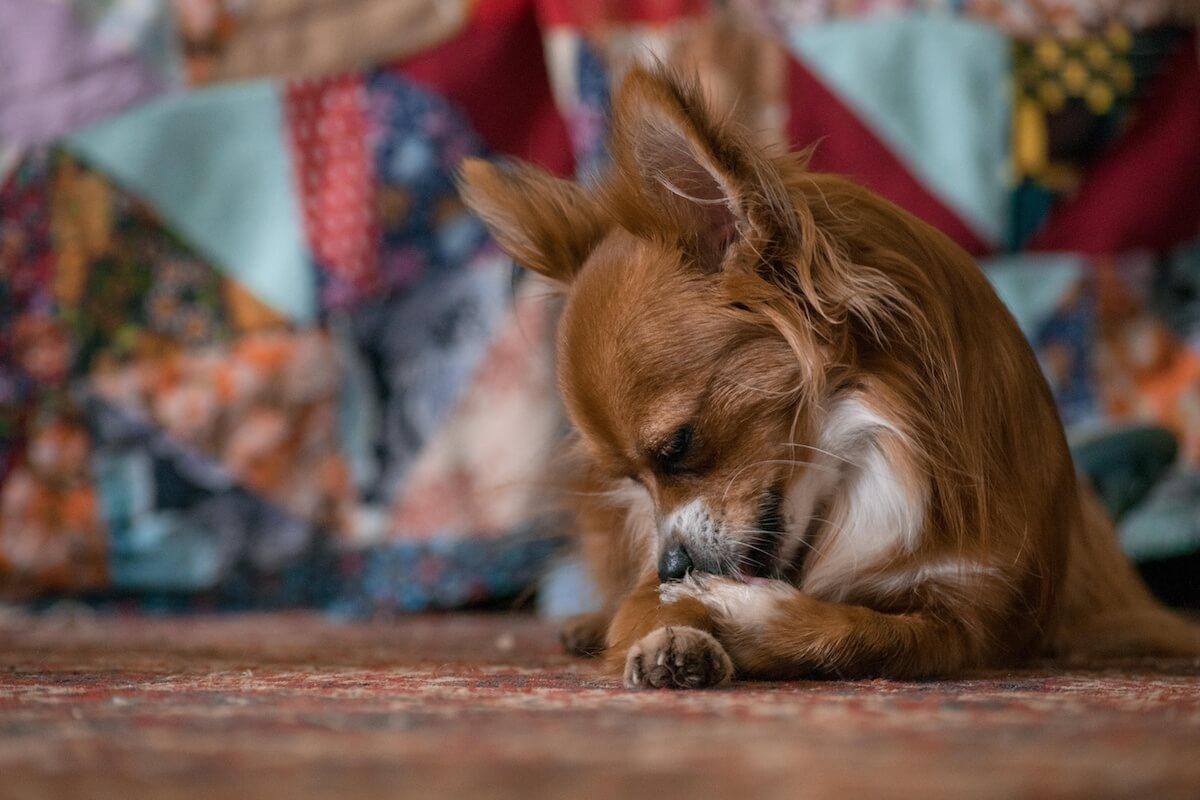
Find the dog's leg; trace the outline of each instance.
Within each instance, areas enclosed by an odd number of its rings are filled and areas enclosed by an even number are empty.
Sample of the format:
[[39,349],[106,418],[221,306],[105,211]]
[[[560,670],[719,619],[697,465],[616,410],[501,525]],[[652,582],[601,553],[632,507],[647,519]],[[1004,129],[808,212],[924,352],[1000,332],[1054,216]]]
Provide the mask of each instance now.
[[723,647],[713,636],[713,620],[708,610],[702,603],[690,598],[668,603],[661,603],[657,578],[645,582],[631,593],[619,607],[608,632],[608,663],[621,674],[628,688],[701,688],[722,685],[732,678],[732,664]]
[[585,471],[572,477],[568,487],[576,518],[576,531],[578,547],[600,601],[601,610],[573,616],[565,620],[560,631],[560,641],[568,654],[580,656],[596,656],[605,652],[607,633],[616,609],[638,582],[637,561],[629,555],[645,547],[644,541],[653,541],[653,506],[632,507],[637,501],[648,505],[649,499],[642,490],[628,492],[626,497],[615,496],[611,482]]
[[597,657],[605,651],[605,641],[608,628],[612,619],[612,613],[601,611],[578,614],[565,619],[560,629],[560,640],[565,651],[571,655],[581,657]]
[[861,606],[825,602],[803,594],[792,585],[777,581],[761,584],[747,584],[715,576],[691,576],[683,582],[663,585],[663,602],[699,601],[711,612],[717,637],[725,646],[740,676],[783,679],[811,676],[853,678],[865,677],[924,678],[953,673],[1001,655],[992,652],[999,616],[964,602],[902,613],[884,613]]

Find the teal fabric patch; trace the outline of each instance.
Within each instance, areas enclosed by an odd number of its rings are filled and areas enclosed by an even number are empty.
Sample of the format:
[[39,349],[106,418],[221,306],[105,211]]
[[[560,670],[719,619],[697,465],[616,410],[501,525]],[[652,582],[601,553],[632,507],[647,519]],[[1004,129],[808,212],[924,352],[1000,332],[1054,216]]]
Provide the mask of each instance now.
[[1058,254],[1024,254],[1017,256],[984,259],[981,263],[992,286],[1013,315],[1026,338],[1034,341],[1042,325],[1056,312],[1066,294],[1079,284],[1085,274],[1084,259],[1076,254]]
[[1158,484],[1144,504],[1130,512],[1122,521],[1120,529],[1121,541],[1126,552],[1133,558],[1140,561],[1164,559],[1186,555],[1200,549],[1200,472],[1181,469]]
[[254,82],[192,92],[159,100],[69,137],[64,146],[152,205],[176,234],[260,299],[297,322],[311,322],[316,316],[315,276],[307,250],[298,199],[285,138],[282,102],[275,84]]
[[991,27],[957,18],[932,14],[908,14],[870,19],[845,20],[792,29],[786,38],[796,53],[936,196],[957,212],[984,239],[997,244],[1008,230],[1011,109],[1009,39]]
[[1106,432],[1072,437],[1071,446],[1076,467],[1088,476],[1096,492],[1115,519],[1120,519],[1132,509],[1142,503],[1176,461],[1179,449],[1175,438],[1169,430],[1151,425],[1127,425],[1111,428]]

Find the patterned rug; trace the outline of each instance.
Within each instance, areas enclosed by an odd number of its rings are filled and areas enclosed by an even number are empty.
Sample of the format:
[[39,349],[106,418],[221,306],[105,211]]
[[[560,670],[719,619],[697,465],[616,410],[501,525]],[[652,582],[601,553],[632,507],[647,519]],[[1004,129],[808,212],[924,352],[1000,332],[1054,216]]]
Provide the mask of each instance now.
[[627,692],[591,664],[559,655],[553,628],[528,616],[432,616],[350,625],[311,614],[153,618],[127,618],[61,610],[35,617],[18,612],[0,613],[0,797],[155,798],[460,797],[905,797],[1196,798],[1200,789],[1200,663],[1143,663],[1070,671],[1044,666],[943,682],[811,682],[742,684],[723,692]]

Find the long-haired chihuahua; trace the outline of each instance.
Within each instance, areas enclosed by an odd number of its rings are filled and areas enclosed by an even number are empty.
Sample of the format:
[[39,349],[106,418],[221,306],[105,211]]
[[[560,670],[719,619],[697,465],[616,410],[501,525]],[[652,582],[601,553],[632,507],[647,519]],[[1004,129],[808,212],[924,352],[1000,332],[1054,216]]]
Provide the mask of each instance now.
[[514,260],[562,287],[566,297],[557,337],[561,394],[577,435],[574,502],[582,544],[606,599],[601,612],[572,620],[565,635],[572,650],[604,652],[629,687],[708,687],[739,677],[927,677],[1010,663],[1035,655],[1200,654],[1200,630],[1157,605],[1119,549],[1111,522],[1076,474],[1052,398],[1031,349],[974,261],[943,234],[847,179],[808,171],[804,154],[767,153],[733,122],[715,115],[696,86],[664,71],[633,69],[615,99],[610,169],[591,186],[560,180],[528,165],[466,161],[460,178],[463,197]]

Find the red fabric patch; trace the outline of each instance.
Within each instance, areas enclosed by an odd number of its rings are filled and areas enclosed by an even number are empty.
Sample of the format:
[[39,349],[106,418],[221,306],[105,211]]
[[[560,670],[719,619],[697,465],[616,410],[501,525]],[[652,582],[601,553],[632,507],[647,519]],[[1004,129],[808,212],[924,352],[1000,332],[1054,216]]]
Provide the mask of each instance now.
[[543,55],[541,34],[532,3],[505,0],[480,2],[462,35],[420,54],[392,65],[391,69],[447,98],[465,111],[472,125],[492,150],[522,158],[564,177],[573,173],[574,161],[568,131],[554,104]]
[[850,109],[811,72],[794,58],[790,58],[788,78],[789,105],[791,110],[788,126],[789,141],[797,148],[817,144],[811,163],[814,170],[843,174],[859,182],[940,230],[973,255],[983,255],[993,250],[957,214],[932,194]]
[[1165,250],[1200,233],[1200,108],[1200,72],[1195,39],[1190,39],[1176,56],[1165,63],[1159,76],[1142,99],[1134,123],[1107,154],[1090,169],[1080,192],[1054,210],[1029,245],[1034,250],[1069,250],[1095,254],[1143,248]]
[[356,295],[374,290],[377,279],[378,236],[374,216],[374,167],[366,138],[365,89],[357,76],[344,76],[329,79],[293,81],[287,85],[285,107],[288,126],[293,145],[297,175],[306,229],[313,254],[327,271]]
[[697,16],[707,12],[711,4],[705,0],[537,0],[539,17],[546,27],[565,26],[586,29],[609,25],[627,23],[662,24],[671,22],[682,17]]

